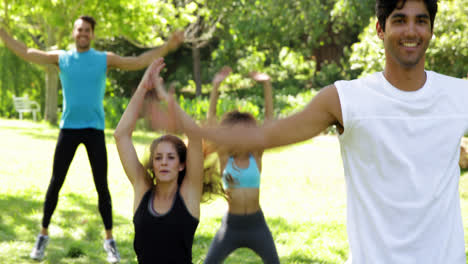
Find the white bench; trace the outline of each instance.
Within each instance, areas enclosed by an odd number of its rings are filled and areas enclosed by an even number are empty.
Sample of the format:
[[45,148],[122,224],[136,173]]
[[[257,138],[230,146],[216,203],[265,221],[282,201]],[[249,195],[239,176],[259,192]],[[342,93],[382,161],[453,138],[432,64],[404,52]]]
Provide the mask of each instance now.
[[40,110],[40,105],[36,102],[32,100],[29,99],[28,96],[23,97],[19,97],[13,96],[14,105],[16,110],[19,114],[19,118],[22,119],[23,115],[23,113],[32,113],[34,121],[36,121],[36,113],[41,111]]

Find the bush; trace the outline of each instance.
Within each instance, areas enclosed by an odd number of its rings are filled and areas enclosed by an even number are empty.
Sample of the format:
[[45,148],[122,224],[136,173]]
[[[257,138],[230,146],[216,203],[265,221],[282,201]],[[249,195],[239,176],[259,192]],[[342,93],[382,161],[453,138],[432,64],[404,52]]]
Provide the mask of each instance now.
[[[234,110],[238,110],[242,112],[249,112],[258,120],[264,120],[264,103],[263,95],[259,96],[255,94],[243,97],[238,97],[236,93],[222,93],[218,100],[217,111],[218,120],[227,112]],[[275,118],[285,117],[302,109],[315,95],[317,91],[311,89],[299,93],[295,95],[277,94],[274,97],[274,110]],[[181,107],[193,118],[200,121],[205,120],[209,107],[209,98],[199,98],[189,99],[182,96],[179,96],[178,100]]]
[[317,73],[314,79],[314,86],[319,87],[323,87],[331,84],[338,80],[343,79],[341,74],[342,70],[341,67],[336,64],[336,63],[332,62],[332,63],[325,64],[323,65],[321,70]]
[[[251,113],[257,120],[264,120],[264,113],[263,104],[264,106],[263,95],[259,96],[255,94],[243,97],[238,97],[236,93],[222,93],[218,100],[217,111],[218,120],[227,112],[234,110]],[[302,109],[315,95],[317,91],[311,89],[294,95],[288,94],[278,94],[274,96],[274,112],[275,118],[285,117],[294,113]],[[178,102],[183,109],[193,118],[198,121],[204,122],[209,108],[209,97],[200,98],[199,97],[191,99],[179,94]],[[119,121],[128,104],[129,100],[125,98],[112,97],[104,99],[104,104],[106,115],[106,128],[115,128]],[[146,131],[150,130],[145,121],[139,119],[136,129]]]
[[108,128],[114,128],[116,127],[126,108],[129,102],[129,99],[124,97],[105,97],[104,101],[103,102],[105,114],[105,127]]
[[281,95],[275,96],[275,116],[278,118],[286,117],[303,109],[312,99],[318,92],[318,91],[311,89],[306,91],[298,93],[294,96],[290,95]]
[[[220,119],[225,113],[233,110],[237,110],[251,113],[254,117],[258,119],[262,119],[264,117],[260,113],[259,107],[251,102],[250,98],[245,98],[241,100],[236,97],[231,97],[227,94],[222,94],[218,100],[217,109],[217,115]],[[207,113],[209,109],[209,98],[199,98],[190,99],[183,96],[179,96],[178,100],[181,107],[183,109],[193,118],[196,120],[202,121],[206,120]]]
[[452,76],[461,78],[466,76],[468,72],[468,26],[468,0],[455,0],[453,1],[444,1],[439,3],[439,12],[436,18],[434,29],[434,37],[431,42],[426,58],[426,65],[428,69]]

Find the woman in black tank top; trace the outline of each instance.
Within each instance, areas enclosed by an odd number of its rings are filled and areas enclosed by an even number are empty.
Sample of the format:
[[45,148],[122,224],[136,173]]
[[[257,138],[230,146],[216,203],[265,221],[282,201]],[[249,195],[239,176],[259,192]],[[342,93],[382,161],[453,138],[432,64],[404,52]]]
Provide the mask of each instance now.
[[[145,165],[139,161],[131,136],[144,103],[146,95],[156,86],[159,99],[167,98],[160,82],[159,72],[165,65],[162,58],[157,60],[149,67],[123,115],[114,133],[117,147],[124,170],[134,189],[134,216],[133,221],[135,229],[134,249],[140,264],[149,263],[175,263],[179,264],[192,263],[191,251],[195,231],[199,222],[200,208],[204,185],[212,185],[203,181],[204,168],[203,163],[204,159],[201,138],[195,137],[189,137],[188,148],[180,138],[172,135],[165,135],[154,140],[150,147],[150,156]],[[168,126],[161,120],[163,127]]]

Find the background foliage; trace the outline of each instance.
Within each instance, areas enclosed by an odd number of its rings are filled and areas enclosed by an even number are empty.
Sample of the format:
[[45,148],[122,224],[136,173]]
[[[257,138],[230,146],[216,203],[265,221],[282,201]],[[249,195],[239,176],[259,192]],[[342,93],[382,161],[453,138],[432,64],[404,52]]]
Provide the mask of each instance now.
[[[383,47],[375,32],[374,1],[370,0],[197,0],[149,0],[109,1],[87,0],[74,1],[60,0],[2,0],[0,4],[0,23],[6,24],[11,34],[31,47],[47,50],[73,48],[71,33],[73,22],[79,14],[89,14],[97,18],[95,49],[112,51],[125,56],[137,55],[162,43],[175,29],[187,28],[187,42],[178,50],[165,58],[167,65],[164,75],[167,83],[173,83],[183,106],[196,118],[204,119],[208,106],[211,78],[224,64],[233,67],[233,72],[223,84],[218,111],[220,115],[234,107],[251,111],[258,118],[263,118],[263,106],[262,89],[251,81],[246,74],[253,70],[267,72],[272,78],[274,87],[276,116],[285,115],[302,106],[322,87],[339,79],[350,79],[383,69]],[[434,31],[434,36],[427,54],[427,68],[456,77],[465,77],[468,71],[468,0],[440,1]],[[43,67],[24,62],[10,52],[0,42],[0,116],[10,118],[16,116],[12,102],[12,95],[27,95],[40,103],[43,110],[48,103],[46,97],[47,89]],[[115,127],[142,75],[142,71],[135,72],[111,70],[108,75],[105,103],[107,128]],[[199,46],[201,75],[201,96],[195,98],[196,83],[195,79],[193,54],[195,46]],[[62,107],[60,87],[58,92],[58,108]]]

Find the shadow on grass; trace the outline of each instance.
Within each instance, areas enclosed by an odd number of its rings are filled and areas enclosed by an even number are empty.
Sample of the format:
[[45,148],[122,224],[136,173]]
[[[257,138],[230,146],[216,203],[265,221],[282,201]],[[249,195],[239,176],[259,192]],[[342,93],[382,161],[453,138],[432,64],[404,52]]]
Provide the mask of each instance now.
[[[73,208],[56,210],[52,218],[51,225],[57,226],[63,231],[59,234],[53,234],[47,248],[46,259],[47,263],[106,263],[106,254],[102,248],[104,228],[96,203],[90,202],[88,197],[75,194],[68,194],[60,197],[60,199],[68,199]],[[23,263],[30,263],[29,250],[33,247],[34,241],[40,227],[40,223],[37,219],[38,210],[42,217],[43,202],[31,197],[43,197],[42,193],[28,190],[24,194],[12,195],[0,193],[0,211],[0,244],[24,244],[23,248],[16,250],[10,249],[9,254],[13,254]],[[136,263],[133,248],[133,236],[118,236],[117,241],[123,263]],[[128,228],[132,229],[130,220],[114,214],[114,228],[123,225],[122,229]],[[6,256],[0,256],[0,263],[6,263]]]
[[[13,131],[22,135],[29,136],[35,139],[42,140],[49,140],[56,141],[58,137],[60,129],[59,128],[49,127],[45,125],[43,126],[27,127],[13,126],[2,126],[2,129],[9,130]],[[139,144],[150,145],[153,140],[161,135],[160,133],[140,131],[136,131],[133,135],[132,139],[135,144]],[[107,143],[116,144],[113,136],[114,130],[106,129],[105,132],[105,139]]]
[[30,216],[33,211],[36,210],[42,206],[42,202],[31,199],[31,195],[20,195],[22,196],[15,195],[15,196],[4,194],[0,194],[0,209],[2,213],[0,215],[0,241],[9,241],[18,239],[15,229],[19,227],[26,229],[28,231],[36,233],[38,228],[38,223],[34,220]]
[[58,131],[60,131],[56,128],[48,127],[44,125],[44,126],[29,127],[9,126],[2,126],[2,129],[9,130],[13,131],[22,135],[30,136],[34,138],[34,139],[45,140],[56,140],[58,136]]

